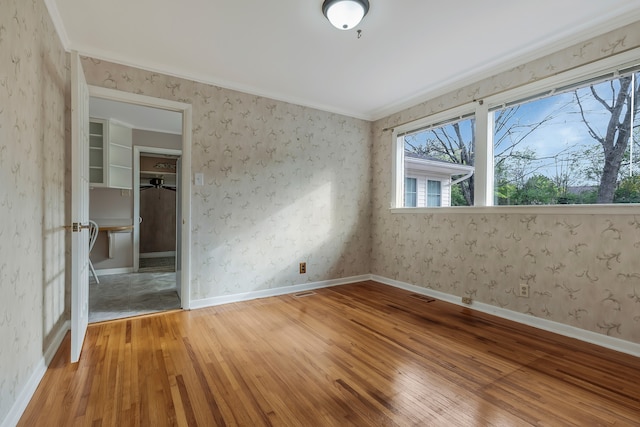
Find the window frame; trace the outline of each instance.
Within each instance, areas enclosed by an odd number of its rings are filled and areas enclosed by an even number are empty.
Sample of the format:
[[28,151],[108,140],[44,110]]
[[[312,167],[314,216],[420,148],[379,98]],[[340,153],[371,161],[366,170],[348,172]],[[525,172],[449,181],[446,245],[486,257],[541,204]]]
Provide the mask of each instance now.
[[[525,84],[509,90],[488,96],[481,100],[467,103],[393,128],[392,137],[393,148],[392,161],[391,211],[395,213],[406,213],[409,209],[413,212],[460,212],[469,211],[476,212],[515,213],[519,211],[530,213],[575,213],[590,214],[605,213],[609,214],[634,212],[638,214],[639,203],[564,205],[494,205],[494,156],[492,143],[493,135],[493,111],[501,106],[526,100],[550,91],[562,89],[599,79],[616,78],[640,64],[640,47],[629,51],[561,72],[552,76]],[[473,113],[475,117],[475,139],[474,206],[434,207],[408,208],[403,207],[404,179],[397,179],[404,166],[404,146],[399,136],[446,121],[454,121],[458,118]]]

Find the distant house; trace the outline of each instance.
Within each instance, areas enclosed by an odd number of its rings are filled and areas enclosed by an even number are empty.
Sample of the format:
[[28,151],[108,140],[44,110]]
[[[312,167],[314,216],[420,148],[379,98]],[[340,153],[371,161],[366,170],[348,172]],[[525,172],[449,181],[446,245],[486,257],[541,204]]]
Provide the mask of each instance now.
[[[451,206],[451,190],[452,186],[471,177],[475,171],[473,166],[448,162],[437,158],[412,152],[405,151],[404,166],[405,164],[404,207],[444,207]],[[453,181],[452,176],[462,176]]]

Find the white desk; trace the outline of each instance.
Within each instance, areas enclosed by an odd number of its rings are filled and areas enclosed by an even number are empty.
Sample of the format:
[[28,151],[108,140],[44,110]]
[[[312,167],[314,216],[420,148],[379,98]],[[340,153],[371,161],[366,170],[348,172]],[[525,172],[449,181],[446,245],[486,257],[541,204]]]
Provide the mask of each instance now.
[[99,232],[106,232],[108,237],[108,256],[111,260],[114,256],[115,250],[115,238],[112,236],[116,233],[129,233],[133,231],[132,219],[93,219],[98,224]]

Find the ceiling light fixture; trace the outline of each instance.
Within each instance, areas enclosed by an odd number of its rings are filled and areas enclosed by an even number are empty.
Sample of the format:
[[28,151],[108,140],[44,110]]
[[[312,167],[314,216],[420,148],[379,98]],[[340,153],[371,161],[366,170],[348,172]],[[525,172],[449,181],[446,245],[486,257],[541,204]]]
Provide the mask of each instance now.
[[348,30],[353,28],[358,25],[369,10],[369,0],[326,0],[323,2],[322,9],[323,13],[333,26],[341,30]]

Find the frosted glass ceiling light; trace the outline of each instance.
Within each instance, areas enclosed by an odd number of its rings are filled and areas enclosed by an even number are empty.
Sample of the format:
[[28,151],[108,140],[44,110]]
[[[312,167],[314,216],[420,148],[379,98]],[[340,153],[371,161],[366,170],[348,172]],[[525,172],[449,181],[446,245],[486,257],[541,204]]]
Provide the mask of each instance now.
[[322,7],[323,13],[333,26],[341,30],[348,30],[353,28],[360,23],[360,22],[367,13],[369,9],[369,0],[325,0]]

